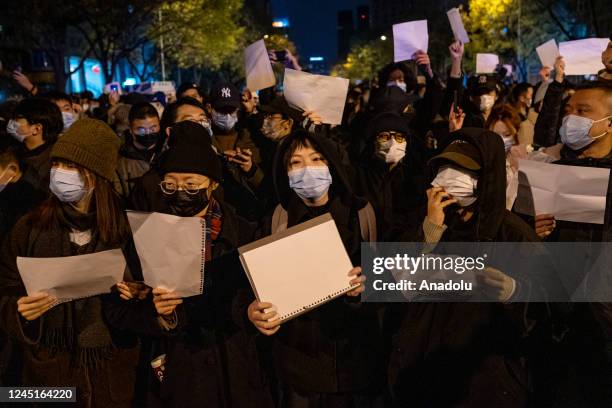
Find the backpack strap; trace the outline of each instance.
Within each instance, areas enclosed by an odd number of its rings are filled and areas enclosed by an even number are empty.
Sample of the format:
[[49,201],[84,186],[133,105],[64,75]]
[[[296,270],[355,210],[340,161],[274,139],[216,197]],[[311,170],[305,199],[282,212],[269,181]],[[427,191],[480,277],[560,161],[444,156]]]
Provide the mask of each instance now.
[[272,216],[271,229],[271,234],[275,234],[275,233],[283,231],[287,229],[288,221],[288,214],[286,210],[279,204],[275,208]]
[[376,219],[375,214],[373,208],[369,202],[363,208],[358,211],[358,215],[359,221],[362,240],[365,242],[377,242],[377,236]]

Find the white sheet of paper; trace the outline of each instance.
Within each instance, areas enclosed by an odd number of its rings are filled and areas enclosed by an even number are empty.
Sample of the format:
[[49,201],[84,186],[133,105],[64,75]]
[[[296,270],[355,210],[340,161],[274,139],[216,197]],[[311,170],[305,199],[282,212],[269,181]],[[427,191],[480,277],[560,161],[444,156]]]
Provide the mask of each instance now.
[[417,20],[393,25],[394,53],[394,61],[396,62],[414,59],[413,56],[416,51],[420,50],[427,53],[428,49],[428,31],[427,20]]
[[276,308],[279,318],[283,321],[293,318],[351,290],[349,283],[351,279],[348,274],[352,266],[334,222],[329,213],[271,236],[239,248],[240,258],[258,300],[272,303]]
[[483,74],[494,73],[496,68],[499,63],[499,56],[495,54],[481,53],[476,54],[476,74]]
[[323,123],[335,125],[341,124],[348,91],[349,80],[344,78],[335,77],[311,74],[286,68],[284,78],[284,96],[287,102],[293,107],[305,111],[312,111],[321,117]]
[[202,294],[204,278],[204,263],[203,259],[205,247],[204,221],[196,217],[180,217],[167,214],[133,212],[129,211],[127,215],[132,230],[134,241],[140,260],[145,283],[152,288],[160,287],[175,292],[182,297],[187,297]]
[[609,39],[607,38],[590,38],[559,43],[559,53],[564,58],[566,66],[565,71],[565,75],[582,75],[595,74],[604,67],[601,60],[601,55],[604,49],[606,49]]
[[555,39],[552,39],[536,47],[536,51],[541,62],[542,66],[547,66],[553,68],[556,60],[559,55],[559,49],[556,43]]
[[464,26],[460,13],[458,8],[453,8],[449,10],[448,9],[447,14],[455,39],[465,44],[469,42],[469,38]]
[[528,160],[519,160],[519,178],[519,186],[517,199],[514,207],[517,212],[529,215],[552,214],[559,220],[588,223],[603,224],[610,173],[609,169],[559,165]]
[[121,249],[115,249],[89,254],[63,257],[43,258],[17,257],[17,266],[28,295],[40,292],[45,292],[59,300],[57,304],[77,299],[109,293],[114,285],[123,280],[126,267],[126,261]]
[[247,47],[244,52],[245,65],[247,88],[253,92],[273,86],[276,84],[276,79],[272,68],[267,50],[263,39],[258,41],[257,41]]

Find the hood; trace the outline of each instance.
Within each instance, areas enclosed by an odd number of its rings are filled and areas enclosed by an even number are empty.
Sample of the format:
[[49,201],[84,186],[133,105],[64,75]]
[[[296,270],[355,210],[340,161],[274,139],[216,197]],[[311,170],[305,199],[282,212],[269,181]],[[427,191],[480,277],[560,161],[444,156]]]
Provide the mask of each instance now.
[[335,197],[339,197],[344,204],[356,209],[362,209],[368,202],[355,196],[346,172],[342,165],[338,146],[316,134],[309,133],[302,129],[298,129],[281,141],[278,146],[274,161],[273,170],[273,180],[275,193],[279,203],[287,210],[290,200],[293,196],[297,196],[289,186],[289,181],[286,168],[283,162],[283,158],[292,142],[299,137],[306,135],[316,149],[326,158],[332,177],[332,184],[330,188],[331,195]]
[[[491,241],[495,240],[503,219],[505,211],[506,180],[505,153],[503,141],[496,133],[480,128],[465,128],[451,134],[447,144],[455,140],[463,140],[475,146],[480,153],[482,169],[479,171],[479,175],[477,191],[478,199],[476,210],[476,241]],[[442,163],[436,162],[431,169],[433,178],[437,174],[437,169]]]

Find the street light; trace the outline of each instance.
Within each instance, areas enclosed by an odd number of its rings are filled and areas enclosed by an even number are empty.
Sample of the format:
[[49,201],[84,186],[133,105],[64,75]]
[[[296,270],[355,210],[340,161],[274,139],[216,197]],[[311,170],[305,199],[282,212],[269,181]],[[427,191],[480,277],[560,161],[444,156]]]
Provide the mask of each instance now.
[[384,35],[381,35],[380,38],[382,41],[386,41],[387,39],[388,38]]
[[267,33],[265,36],[264,34],[264,39],[268,39],[269,37],[269,36]]

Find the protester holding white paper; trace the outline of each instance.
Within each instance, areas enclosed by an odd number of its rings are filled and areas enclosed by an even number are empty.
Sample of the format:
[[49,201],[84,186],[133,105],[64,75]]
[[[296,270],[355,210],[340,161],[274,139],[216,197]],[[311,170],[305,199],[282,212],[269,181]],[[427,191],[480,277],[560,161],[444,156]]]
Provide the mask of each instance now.
[[[277,377],[283,389],[284,406],[296,398],[319,399],[332,399],[340,401],[340,407],[354,406],[352,402],[361,397],[376,400],[382,390],[376,388],[376,377],[382,374],[377,325],[374,310],[365,304],[358,306],[358,296],[364,290],[362,285],[351,292],[280,325],[273,305],[263,300],[250,304],[248,316],[255,327],[263,334],[273,336],[275,357],[278,361],[277,368]],[[362,241],[375,240],[375,228],[366,230],[360,229],[360,221],[370,220],[367,225],[375,225],[375,217],[368,203],[354,195],[333,147],[325,139],[298,130],[288,137],[278,150],[275,168],[275,185],[279,204],[271,217],[266,219],[263,228],[264,235],[276,233],[325,213],[331,213],[352,263],[356,266],[360,261],[360,246]],[[346,272],[351,285],[364,283],[360,267]]]
[[[154,348],[163,343],[168,345],[164,375],[166,391],[161,395],[154,395],[163,406],[194,406],[204,401],[212,406],[271,406],[269,390],[263,382],[252,335],[245,326],[246,307],[253,297],[236,252],[237,247],[253,240],[255,228],[236,214],[234,209],[219,199],[215,192],[222,177],[222,165],[211,145],[211,140],[206,130],[198,124],[190,121],[182,121],[172,127],[173,147],[164,155],[158,167],[163,179],[158,187],[166,204],[158,207],[154,202],[150,209],[182,217],[194,217],[202,220],[205,227],[197,241],[200,245],[202,263],[194,266],[192,271],[181,271],[189,280],[203,284],[202,294],[183,298],[169,288],[159,287],[152,288],[152,298],[147,298],[148,308],[144,308],[130,301],[124,301],[124,315],[119,328],[165,340],[154,342]],[[183,267],[185,263],[173,262],[173,255],[168,254],[157,262]],[[231,403],[226,398],[225,390],[231,390]],[[219,355],[226,355],[227,361],[217,361]],[[180,248],[176,248],[174,257],[180,256]],[[146,251],[140,251],[138,256],[145,256]],[[171,274],[173,268],[165,268]]]
[[[115,331],[105,314],[107,306],[112,305],[115,295],[94,296],[55,305],[56,300],[45,293],[26,293],[16,262],[16,257],[40,258],[82,255],[120,248],[127,251],[130,238],[130,232],[120,199],[113,190],[111,181],[115,173],[120,140],[105,123],[91,119],[83,119],[74,123],[54,146],[51,152],[53,164],[50,174],[50,189],[54,195],[18,222],[3,246],[0,258],[0,283],[3,293],[0,303],[0,314],[3,329],[20,342],[23,355],[22,385],[55,387],[76,386],[77,402],[84,406],[131,407],[134,394],[135,372],[139,350],[135,336]],[[127,278],[139,268],[137,260],[129,257]],[[92,264],[89,268],[100,268],[105,266]],[[104,290],[110,294],[112,282]],[[66,288],[64,294],[71,297],[70,289]]]

